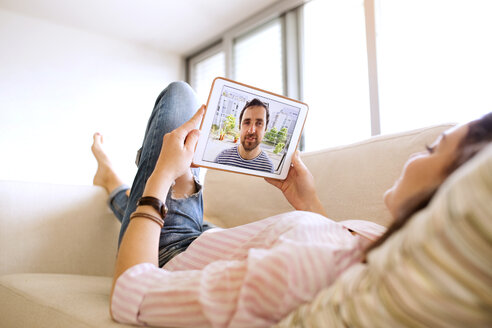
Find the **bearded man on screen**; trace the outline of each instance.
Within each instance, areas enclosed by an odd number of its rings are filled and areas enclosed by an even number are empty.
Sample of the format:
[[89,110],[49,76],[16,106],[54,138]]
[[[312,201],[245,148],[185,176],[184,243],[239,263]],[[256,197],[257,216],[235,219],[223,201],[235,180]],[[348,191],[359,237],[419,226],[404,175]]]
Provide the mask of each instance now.
[[240,114],[239,120],[240,134],[240,144],[223,151],[216,157],[215,162],[221,164],[230,165],[243,168],[251,169],[273,173],[273,164],[266,153],[260,147],[261,142],[265,134],[269,119],[269,114],[268,105],[256,98],[246,103]]

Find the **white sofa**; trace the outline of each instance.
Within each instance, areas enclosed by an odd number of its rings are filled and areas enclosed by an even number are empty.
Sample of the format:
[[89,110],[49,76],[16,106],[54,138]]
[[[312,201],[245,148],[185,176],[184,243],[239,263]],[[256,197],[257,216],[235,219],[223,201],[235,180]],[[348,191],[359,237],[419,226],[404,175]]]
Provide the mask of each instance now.
[[[120,327],[124,326],[112,321],[109,315],[109,294],[117,244],[119,224],[105,204],[107,196],[102,188],[90,186],[75,186],[4,181],[0,183],[0,327]],[[422,150],[425,144],[431,142],[443,131],[453,125],[447,124],[387,136],[375,137],[359,143],[321,151],[302,154],[302,158],[315,177],[320,198],[331,218],[335,220],[350,219],[367,219],[387,226],[391,219],[382,201],[382,194],[399,175],[403,164],[411,153]],[[211,222],[223,227],[229,227],[250,222],[292,209],[280,192],[259,178],[210,170],[206,173],[204,193],[205,216]]]

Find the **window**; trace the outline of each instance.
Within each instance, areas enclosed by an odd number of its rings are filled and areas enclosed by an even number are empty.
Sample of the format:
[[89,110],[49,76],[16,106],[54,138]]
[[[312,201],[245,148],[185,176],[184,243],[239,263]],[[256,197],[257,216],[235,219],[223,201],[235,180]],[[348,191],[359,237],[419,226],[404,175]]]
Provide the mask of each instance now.
[[395,0],[291,0],[278,2],[273,9],[260,13],[251,19],[224,33],[221,46],[224,54],[227,77],[281,94],[300,99],[308,104],[310,108],[304,131],[304,150],[315,150],[354,142],[381,133],[392,133],[447,122],[465,122],[490,112],[492,101],[492,21],[489,16],[492,11],[492,0],[417,0],[413,1]]
[[190,85],[194,88],[201,103],[206,103],[208,98],[212,82],[217,76],[225,77],[225,55],[223,51],[218,51],[202,59],[199,57],[191,60],[192,62],[192,68],[190,71]]
[[306,150],[316,150],[328,147],[352,142],[370,137],[371,131],[366,42],[364,11],[363,0],[346,0],[318,1],[308,2],[303,8],[303,39],[304,43],[303,52],[303,101],[309,105],[309,112],[304,131]]
[[[315,150],[365,139],[371,135],[371,114],[369,98],[369,87],[364,8],[364,0],[335,0],[331,1],[313,0],[306,3],[301,1],[290,1],[292,6],[275,9],[282,11],[261,13],[251,21],[240,24],[238,28],[227,31],[222,35],[221,49],[225,52],[226,77],[270,91],[300,99],[308,104],[310,109],[304,131],[304,137],[301,143],[305,150]],[[190,83],[198,90],[198,82],[192,78]],[[194,68],[188,68],[193,72]]]
[[243,36],[236,38],[234,42],[233,53],[233,78],[238,81],[263,89],[284,95],[284,75],[283,68],[284,64],[283,57],[282,26],[282,20],[278,18]]
[[488,0],[463,0],[459,1],[439,0],[428,1],[424,0],[405,1],[401,0],[380,0],[380,9],[377,16],[378,38],[378,65],[380,76],[380,98],[381,132],[386,133],[400,131],[446,122],[466,122],[490,111],[492,102],[492,20],[489,15],[492,11],[492,2]]

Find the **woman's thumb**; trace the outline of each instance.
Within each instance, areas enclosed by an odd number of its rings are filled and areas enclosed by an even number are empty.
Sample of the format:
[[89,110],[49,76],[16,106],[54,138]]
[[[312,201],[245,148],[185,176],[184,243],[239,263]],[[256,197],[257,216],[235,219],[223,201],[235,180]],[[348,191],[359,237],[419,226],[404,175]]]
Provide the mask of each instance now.
[[306,169],[306,167],[304,163],[303,163],[301,159],[299,150],[296,150],[292,159],[292,164],[293,162],[294,167],[296,167],[296,169]]
[[186,149],[194,151],[200,135],[200,130],[196,129],[193,130],[189,132],[185,141],[185,147]]

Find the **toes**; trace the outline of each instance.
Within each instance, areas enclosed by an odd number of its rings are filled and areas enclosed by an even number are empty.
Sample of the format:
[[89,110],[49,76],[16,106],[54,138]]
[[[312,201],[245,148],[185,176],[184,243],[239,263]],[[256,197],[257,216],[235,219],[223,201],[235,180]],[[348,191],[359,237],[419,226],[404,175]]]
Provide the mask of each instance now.
[[93,136],[94,144],[102,144],[103,142],[103,137],[99,132],[95,132]]

